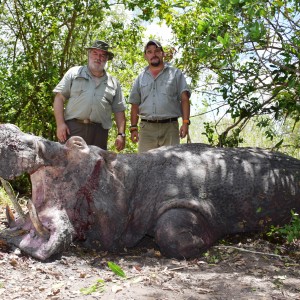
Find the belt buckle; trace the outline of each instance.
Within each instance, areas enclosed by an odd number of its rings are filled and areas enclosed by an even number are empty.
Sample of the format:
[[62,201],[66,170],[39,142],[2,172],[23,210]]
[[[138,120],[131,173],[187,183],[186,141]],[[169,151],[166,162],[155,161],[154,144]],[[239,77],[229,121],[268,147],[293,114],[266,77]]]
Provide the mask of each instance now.
[[83,122],[85,124],[90,124],[91,123],[90,119],[84,119]]

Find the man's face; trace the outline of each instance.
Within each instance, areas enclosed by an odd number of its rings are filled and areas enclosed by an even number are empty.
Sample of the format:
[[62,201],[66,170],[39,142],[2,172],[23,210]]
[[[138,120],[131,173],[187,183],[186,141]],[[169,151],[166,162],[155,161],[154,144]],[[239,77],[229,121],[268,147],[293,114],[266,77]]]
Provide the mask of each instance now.
[[89,66],[93,68],[99,69],[103,69],[108,59],[108,55],[106,51],[98,49],[91,49],[89,52],[88,58]]
[[164,53],[161,48],[157,48],[157,46],[155,45],[149,45],[146,50],[146,52],[144,55],[144,57],[151,66],[158,66],[164,63],[163,62]]

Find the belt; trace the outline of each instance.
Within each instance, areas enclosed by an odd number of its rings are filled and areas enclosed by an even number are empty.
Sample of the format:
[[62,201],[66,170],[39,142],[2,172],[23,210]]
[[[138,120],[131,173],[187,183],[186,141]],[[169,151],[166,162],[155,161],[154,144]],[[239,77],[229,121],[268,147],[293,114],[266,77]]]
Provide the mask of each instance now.
[[163,119],[159,120],[153,120],[141,119],[141,121],[151,123],[169,123],[173,122],[178,121],[178,120],[177,116],[176,118]]
[[97,124],[98,125],[102,123],[93,122],[89,119],[82,119],[84,120],[75,118],[73,119],[71,119],[79,123],[86,124]]

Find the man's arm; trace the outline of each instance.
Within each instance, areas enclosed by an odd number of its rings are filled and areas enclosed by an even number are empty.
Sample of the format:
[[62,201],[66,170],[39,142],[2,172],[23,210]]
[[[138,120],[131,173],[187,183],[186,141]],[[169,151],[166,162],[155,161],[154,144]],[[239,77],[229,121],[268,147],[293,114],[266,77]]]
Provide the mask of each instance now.
[[[182,120],[189,120],[190,116],[190,102],[189,100],[190,96],[189,92],[185,91],[181,94],[181,102],[182,116]],[[183,138],[188,134],[189,126],[189,124],[183,122],[181,127],[180,130],[180,137]]]
[[57,93],[54,99],[53,107],[54,111],[55,121],[56,119],[57,131],[57,137],[60,142],[65,142],[67,138],[67,134],[68,136],[70,133],[69,129],[65,122],[64,117],[64,104],[65,98],[61,93]]
[[131,128],[130,126],[131,138],[132,142],[136,143],[136,141],[137,143],[139,138],[138,135],[138,125],[139,115],[138,117],[139,111],[139,105],[137,104],[131,104]]
[[[121,112],[116,112],[115,114],[114,112],[116,125],[118,129],[118,133],[123,133],[125,134],[126,123],[125,112],[123,111]],[[125,137],[122,137],[122,135],[118,135],[115,142],[115,146],[118,151],[120,151],[124,149],[125,145]]]

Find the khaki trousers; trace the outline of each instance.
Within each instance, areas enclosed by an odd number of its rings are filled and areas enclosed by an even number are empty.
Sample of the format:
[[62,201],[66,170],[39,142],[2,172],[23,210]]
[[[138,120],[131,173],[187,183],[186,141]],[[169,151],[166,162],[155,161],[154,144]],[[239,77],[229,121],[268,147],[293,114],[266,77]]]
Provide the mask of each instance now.
[[179,132],[179,125],[177,120],[171,123],[150,123],[141,121],[140,125],[139,140],[138,149],[138,153],[140,153],[163,146],[176,145],[180,143]]

